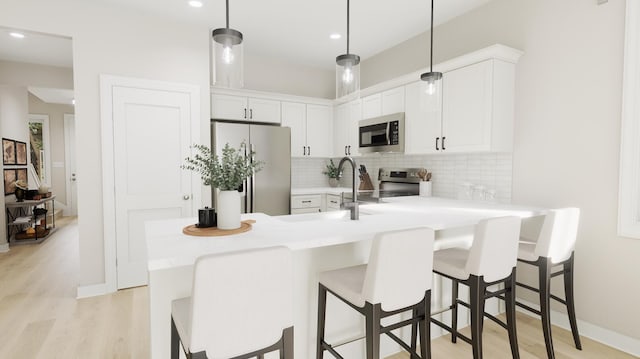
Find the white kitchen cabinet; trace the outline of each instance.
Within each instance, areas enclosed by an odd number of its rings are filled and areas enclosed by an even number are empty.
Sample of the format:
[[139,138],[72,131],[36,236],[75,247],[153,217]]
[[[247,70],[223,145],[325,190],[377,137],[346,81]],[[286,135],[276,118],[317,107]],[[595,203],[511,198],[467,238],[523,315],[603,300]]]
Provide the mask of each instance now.
[[221,119],[245,121],[272,123],[280,123],[281,112],[280,107],[280,101],[250,97],[221,94],[213,94],[211,102],[211,115],[213,119]]
[[322,199],[323,195],[297,195],[291,197],[291,214],[295,214],[312,213],[322,212]]
[[405,103],[404,102],[405,92],[404,85],[396,88],[379,93],[368,96],[362,99],[362,119],[366,119],[400,112],[404,112]]
[[513,144],[513,131],[515,64],[495,59],[491,59],[443,73],[441,97],[426,94],[423,84],[418,82],[407,85],[405,98],[406,153],[418,154],[444,152],[511,152]]
[[326,194],[326,211],[336,211],[340,210],[340,205],[341,199],[339,195]]
[[335,109],[333,133],[334,146],[334,156],[339,157],[348,156],[346,155],[355,156],[359,155],[358,148],[358,140],[359,132],[358,123],[361,118],[361,100],[355,100],[354,101],[337,106]]
[[320,157],[322,158],[331,157],[332,153],[332,107],[324,105],[307,104],[288,102],[282,102],[282,126],[291,127],[291,153],[292,157]]

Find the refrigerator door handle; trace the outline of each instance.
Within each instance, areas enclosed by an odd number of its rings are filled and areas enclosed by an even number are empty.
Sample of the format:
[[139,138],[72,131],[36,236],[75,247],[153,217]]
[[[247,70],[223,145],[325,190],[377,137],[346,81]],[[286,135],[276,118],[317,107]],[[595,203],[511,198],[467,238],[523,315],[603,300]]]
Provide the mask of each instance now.
[[[245,214],[248,210],[248,199],[249,193],[247,185],[248,185],[248,181],[246,178],[243,182],[244,202]],[[246,159],[247,155],[247,151],[246,144],[244,143],[243,142],[241,146],[244,152],[244,156]]]
[[[255,170],[252,171],[251,180],[251,190],[250,207],[250,211],[246,211],[249,213],[253,213],[254,211],[254,205],[255,199],[254,201],[255,189]],[[251,162],[254,163],[255,161],[255,152],[254,145],[250,143],[250,148]]]

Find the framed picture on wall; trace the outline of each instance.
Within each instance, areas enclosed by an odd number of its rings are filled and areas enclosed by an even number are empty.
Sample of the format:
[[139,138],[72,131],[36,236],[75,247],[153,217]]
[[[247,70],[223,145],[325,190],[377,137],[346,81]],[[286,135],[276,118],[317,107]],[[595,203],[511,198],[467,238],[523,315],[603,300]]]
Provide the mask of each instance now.
[[16,180],[16,170],[12,169],[5,169],[4,171],[3,169],[4,184],[4,188],[5,196],[7,195],[14,194],[15,192],[15,186],[13,186],[13,184]]
[[27,165],[27,147],[25,142],[15,141],[15,145],[16,163],[18,165]]
[[6,165],[15,165],[16,163],[16,155],[15,157],[16,150],[15,145],[15,141],[13,140],[3,138],[2,140],[3,158],[3,164]]
[[28,183],[27,169],[25,168],[19,168],[15,170],[16,172],[16,180],[21,180],[25,182],[26,183]]

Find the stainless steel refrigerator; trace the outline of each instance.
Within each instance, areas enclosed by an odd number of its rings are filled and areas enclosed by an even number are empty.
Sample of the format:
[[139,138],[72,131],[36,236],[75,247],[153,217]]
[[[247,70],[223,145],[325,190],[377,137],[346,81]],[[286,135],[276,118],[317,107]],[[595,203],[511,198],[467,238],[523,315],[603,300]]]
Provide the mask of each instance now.
[[[291,165],[290,134],[290,128],[277,126],[228,122],[212,120],[211,130],[212,146],[215,150],[217,155],[221,156],[222,150],[227,142],[232,147],[238,149],[244,141],[246,153],[254,152],[254,160],[264,162],[263,168],[254,175],[245,181],[241,195],[241,205],[243,213],[261,212],[270,215],[283,215],[290,214]],[[213,190],[212,193],[214,206],[216,202],[217,190]]]

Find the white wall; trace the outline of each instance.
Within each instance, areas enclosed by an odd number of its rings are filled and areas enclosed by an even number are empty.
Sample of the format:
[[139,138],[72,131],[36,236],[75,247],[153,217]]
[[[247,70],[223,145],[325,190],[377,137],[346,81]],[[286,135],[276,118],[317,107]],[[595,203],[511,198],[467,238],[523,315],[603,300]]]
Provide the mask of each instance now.
[[[515,140],[513,156],[513,202],[547,207],[578,206],[583,210],[576,252],[576,278],[577,316],[582,320],[640,340],[640,308],[637,304],[640,292],[637,267],[640,256],[640,240],[618,237],[616,232],[620,133],[622,63],[624,32],[624,1],[614,0],[598,7],[595,1],[571,0],[495,0],[487,5],[435,28],[435,63],[497,42],[523,50],[524,54],[517,66]],[[427,66],[428,39],[424,34],[363,62],[363,87]]]
[[[193,84],[201,87],[202,143],[208,143],[209,103],[209,28],[188,23],[182,23],[129,9],[110,7],[97,2],[66,0],[52,1],[38,0],[27,0],[19,2],[0,0],[0,25],[5,26],[71,37],[73,41],[73,87],[76,93],[77,143],[78,196],[80,249],[80,286],[101,285],[105,281],[104,240],[113,242],[113,238],[103,238],[101,139],[99,97],[99,75],[107,74]],[[281,92],[296,92],[306,84],[309,94],[314,94],[313,86],[324,80],[312,78],[299,78],[284,85],[255,78],[255,84],[262,90],[271,90],[275,88]],[[267,74],[269,80],[287,76],[286,69],[281,67]],[[261,72],[251,70],[252,62],[247,60],[246,73],[254,77],[261,76]],[[303,72],[308,76],[319,76],[313,71]],[[318,97],[328,91],[320,89]],[[248,88],[253,83],[248,81]]]

